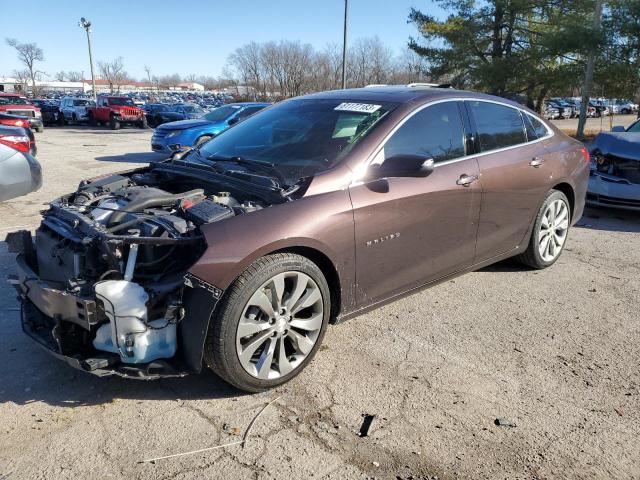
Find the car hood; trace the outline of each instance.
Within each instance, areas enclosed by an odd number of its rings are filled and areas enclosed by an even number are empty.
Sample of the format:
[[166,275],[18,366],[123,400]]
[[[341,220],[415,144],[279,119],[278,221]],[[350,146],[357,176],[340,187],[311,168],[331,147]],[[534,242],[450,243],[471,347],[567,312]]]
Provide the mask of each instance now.
[[191,119],[187,120],[183,120],[166,123],[159,127],[158,128],[162,130],[182,130],[197,127],[201,127],[207,125],[212,125],[213,123],[206,120],[198,119]]
[[613,132],[609,133],[601,133],[596,137],[591,150],[594,152],[597,151],[604,155],[611,155],[627,159],[640,161],[640,133],[630,132]]

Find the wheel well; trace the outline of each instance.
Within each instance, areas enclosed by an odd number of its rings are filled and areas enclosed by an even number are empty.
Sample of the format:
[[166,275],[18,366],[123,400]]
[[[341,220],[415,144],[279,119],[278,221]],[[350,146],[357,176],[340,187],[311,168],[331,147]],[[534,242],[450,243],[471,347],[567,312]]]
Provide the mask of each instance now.
[[271,253],[294,253],[305,257],[312,261],[319,267],[326,279],[329,286],[331,297],[331,311],[330,322],[334,322],[341,310],[341,296],[340,279],[333,263],[325,254],[315,249],[307,247],[289,247]]
[[561,183],[553,187],[556,190],[558,190],[565,194],[565,195],[569,201],[571,213],[573,217],[575,201],[575,194],[573,188],[567,183]]

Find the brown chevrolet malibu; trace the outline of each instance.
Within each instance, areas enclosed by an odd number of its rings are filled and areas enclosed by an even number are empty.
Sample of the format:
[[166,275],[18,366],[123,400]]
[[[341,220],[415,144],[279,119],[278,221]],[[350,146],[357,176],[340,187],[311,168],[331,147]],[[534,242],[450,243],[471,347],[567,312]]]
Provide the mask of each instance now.
[[17,274],[11,278],[22,300],[23,331],[61,360],[93,374],[149,379],[200,372],[205,365],[239,389],[258,392],[291,380],[314,358],[329,324],[341,321],[420,289],[512,256],[537,269],[551,266],[561,253],[572,225],[582,216],[590,162],[584,147],[517,103],[486,95],[414,84],[327,92],[292,99],[267,108],[199,146],[148,167],[82,182],[75,192],[52,201],[34,236],[26,230],[9,234],[9,249],[17,253]]

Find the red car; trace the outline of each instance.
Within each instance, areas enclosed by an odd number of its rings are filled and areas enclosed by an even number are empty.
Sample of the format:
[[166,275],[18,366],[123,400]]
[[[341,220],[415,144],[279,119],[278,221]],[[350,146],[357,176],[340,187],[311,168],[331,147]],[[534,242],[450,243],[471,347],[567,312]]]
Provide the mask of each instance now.
[[141,108],[137,107],[129,97],[123,96],[102,96],[98,97],[96,106],[88,108],[88,113],[90,124],[95,125],[108,124],[112,130],[117,130],[124,124],[132,124],[136,125],[140,128],[147,128],[147,120],[144,112]]
[[42,132],[44,128],[42,120],[42,116],[40,108],[30,103],[28,99],[22,95],[9,93],[0,93],[0,113],[15,115],[28,118],[30,128],[34,129],[38,132]]

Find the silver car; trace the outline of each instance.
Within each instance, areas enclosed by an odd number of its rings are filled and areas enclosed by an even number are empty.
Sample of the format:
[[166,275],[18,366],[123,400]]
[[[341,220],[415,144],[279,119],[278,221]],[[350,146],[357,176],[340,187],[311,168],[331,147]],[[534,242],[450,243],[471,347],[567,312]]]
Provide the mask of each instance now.
[[42,183],[42,174],[41,167],[37,160],[29,154],[21,152],[3,144],[0,144],[0,201],[4,201],[30,193],[39,189]]
[[590,148],[592,162],[586,202],[596,206],[602,206],[640,211],[640,119],[626,129],[621,126],[614,127],[611,132],[601,133],[597,136]]

